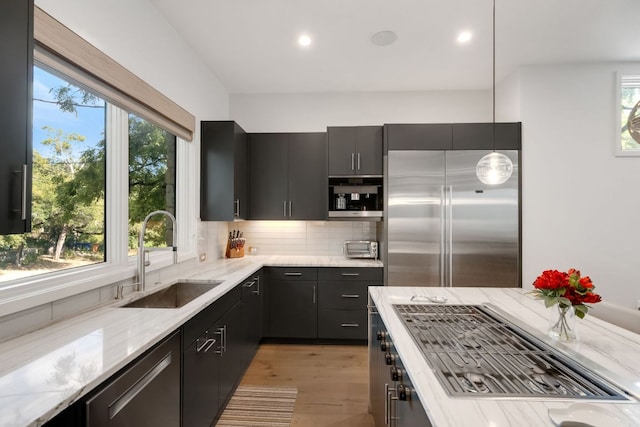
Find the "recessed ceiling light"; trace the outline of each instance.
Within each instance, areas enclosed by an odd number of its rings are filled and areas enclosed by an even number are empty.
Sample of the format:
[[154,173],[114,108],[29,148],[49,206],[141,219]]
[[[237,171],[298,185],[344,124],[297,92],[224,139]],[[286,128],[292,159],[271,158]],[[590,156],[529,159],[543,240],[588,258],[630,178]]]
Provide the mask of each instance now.
[[466,43],[470,41],[472,37],[472,33],[468,31],[463,31],[461,32],[460,32],[457,38],[457,42],[461,44],[462,44]]
[[312,40],[310,36],[306,34],[303,34],[298,37],[298,44],[303,47],[307,47],[311,45],[312,41]]
[[397,35],[393,31],[387,30],[383,30],[385,31],[380,31],[376,33],[371,37],[371,41],[374,45],[381,46],[385,46],[389,45],[393,43],[397,40]]

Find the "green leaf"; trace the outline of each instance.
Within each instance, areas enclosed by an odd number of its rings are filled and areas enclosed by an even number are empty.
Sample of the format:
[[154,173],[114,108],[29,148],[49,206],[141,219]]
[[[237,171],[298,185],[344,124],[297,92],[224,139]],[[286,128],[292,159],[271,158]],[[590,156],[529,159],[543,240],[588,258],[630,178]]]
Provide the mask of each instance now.
[[545,299],[545,307],[550,307],[558,303],[558,298],[556,297],[549,297]]
[[559,297],[558,300],[558,302],[562,305],[569,307],[572,305],[570,300],[564,297]]

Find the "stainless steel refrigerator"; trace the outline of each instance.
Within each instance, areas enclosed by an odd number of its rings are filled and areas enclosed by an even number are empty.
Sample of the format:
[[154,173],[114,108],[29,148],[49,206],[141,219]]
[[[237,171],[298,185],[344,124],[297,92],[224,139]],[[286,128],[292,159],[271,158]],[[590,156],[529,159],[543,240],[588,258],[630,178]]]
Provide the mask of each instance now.
[[510,157],[514,165],[513,175],[506,183],[499,185],[485,185],[476,178],[475,167],[479,159],[491,151],[475,150],[447,151],[389,150],[385,163],[385,221],[384,226],[385,284],[392,286],[491,287],[521,287],[521,275],[519,169],[519,153],[515,150],[499,151]]

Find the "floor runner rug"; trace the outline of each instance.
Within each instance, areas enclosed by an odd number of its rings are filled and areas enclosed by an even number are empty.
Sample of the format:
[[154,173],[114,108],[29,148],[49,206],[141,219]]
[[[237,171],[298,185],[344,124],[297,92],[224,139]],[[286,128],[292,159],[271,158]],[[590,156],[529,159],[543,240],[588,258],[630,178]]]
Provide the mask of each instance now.
[[242,426],[265,427],[290,427],[294,407],[297,395],[297,387],[267,386],[239,386],[234,393],[215,427],[231,427]]

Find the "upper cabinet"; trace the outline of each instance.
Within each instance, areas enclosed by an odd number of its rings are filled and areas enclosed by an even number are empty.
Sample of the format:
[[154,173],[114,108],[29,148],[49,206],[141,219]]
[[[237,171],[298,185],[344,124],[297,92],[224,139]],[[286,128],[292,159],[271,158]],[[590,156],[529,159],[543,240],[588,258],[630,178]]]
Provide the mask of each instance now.
[[515,123],[466,123],[444,124],[391,124],[385,125],[385,151],[394,150],[519,150],[521,146],[521,122]]
[[3,0],[0,4],[0,56],[2,63],[0,70],[0,126],[3,132],[2,153],[0,159],[0,235],[29,232],[31,225],[31,205],[32,125],[33,35],[33,0]]
[[329,157],[329,176],[376,175],[381,176],[383,172],[383,126],[358,126],[356,127],[328,127]]
[[327,144],[326,133],[261,133],[249,135],[249,218],[256,220],[273,220],[277,219],[298,220],[325,220],[327,215]]
[[200,216],[203,221],[231,221],[237,219],[246,219],[248,207],[247,188],[247,134],[238,124],[232,121],[202,121],[201,126],[201,189]]

